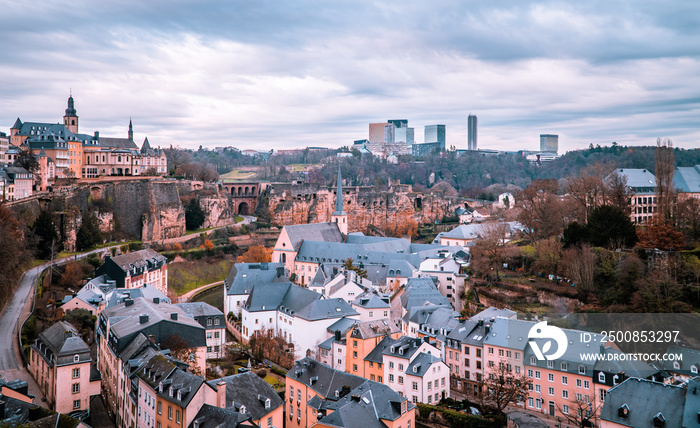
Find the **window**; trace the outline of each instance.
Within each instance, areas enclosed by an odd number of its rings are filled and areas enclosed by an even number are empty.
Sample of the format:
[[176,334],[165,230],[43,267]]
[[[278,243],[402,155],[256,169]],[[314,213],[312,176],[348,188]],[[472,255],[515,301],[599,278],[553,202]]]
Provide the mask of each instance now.
[[73,361],[75,362],[79,362],[79,355],[74,355]]
[[530,360],[530,364],[532,365],[536,365],[537,361],[535,357],[533,356],[531,356]]
[[373,374],[370,375],[370,380],[375,381],[375,375]]
[[220,333],[221,332],[218,331],[214,332],[214,338],[220,338]]
[[562,380],[561,381],[563,385],[568,385],[568,377],[566,376],[562,376]]
[[427,389],[430,391],[432,388],[432,382],[428,382],[427,385]]
[[393,374],[389,374],[389,382],[392,383],[394,382],[394,376]]
[[583,366],[578,366],[578,373],[581,374],[585,374],[585,367]]
[[72,370],[72,378],[77,379],[75,378],[79,378],[80,374],[80,369],[78,368],[76,368]]
[[585,382],[584,380],[584,389],[589,389],[590,387],[590,382],[586,380]]
[[576,379],[576,385],[579,389],[580,388],[582,387],[582,383],[581,379]]
[[81,401],[79,400],[74,400],[73,403],[73,408],[75,409],[79,409],[81,404]]
[[392,369],[394,368],[394,364],[391,360],[389,363],[389,368]]
[[600,392],[600,401],[603,402],[604,402],[606,397],[607,391],[601,389]]
[[267,425],[268,427],[272,427],[272,417],[268,417],[267,421]]
[[353,367],[353,371],[357,372],[358,371],[358,367],[357,364],[354,364]]
[[569,395],[568,390],[562,390],[562,398],[567,399],[569,398]]
[[168,419],[171,420],[172,420],[172,407],[170,406],[168,406]]
[[535,379],[540,379],[541,377],[541,372],[539,371],[535,371]]
[[567,405],[563,405],[562,408],[562,413],[568,415],[569,413],[569,406]]
[[157,412],[159,415],[162,414],[162,402],[158,402],[157,405]]
[[598,375],[598,381],[601,383],[605,383],[605,373],[601,372]]
[[538,393],[542,392],[541,391],[541,386],[539,385],[535,385],[535,391]]
[[176,423],[180,424],[180,410],[176,410]]
[[412,389],[414,390],[418,390],[418,386],[417,382],[412,382]]
[[353,358],[358,358],[358,356],[357,351],[353,351]]
[[554,374],[550,373],[548,375],[548,381],[550,382],[554,382]]
[[529,369],[527,371],[527,375],[529,378],[533,378],[534,374],[533,370]]
[[377,382],[382,383],[383,381],[383,377],[381,376],[377,376]]
[[488,353],[491,355],[493,355],[494,348],[493,347],[489,347],[488,349]]
[[80,384],[78,383],[73,383],[72,386],[72,393],[75,394],[80,392]]
[[443,378],[445,377],[441,378],[441,385],[444,386],[445,386],[445,378]]
[[479,359],[480,358],[482,353],[481,350],[482,349],[476,349],[476,355]]
[[568,367],[568,364],[564,362],[562,362],[561,365],[561,370],[563,371],[567,371]]
[[533,406],[534,408],[534,399],[530,397],[529,399],[528,397],[528,407],[532,408]]
[[549,387],[548,389],[548,393],[550,396],[554,396],[555,395],[555,391],[553,387]]
[[357,347],[358,345],[358,344],[357,340],[353,340],[353,347]]
[[502,357],[504,356],[504,351],[503,349],[499,349],[498,352],[499,356]]
[[403,376],[398,376],[398,383],[402,385],[403,383]]
[[401,363],[398,364],[398,369],[401,371],[403,371],[403,364]]
[[554,361],[550,360],[548,361],[547,362],[547,367],[549,368],[553,368],[554,366]]

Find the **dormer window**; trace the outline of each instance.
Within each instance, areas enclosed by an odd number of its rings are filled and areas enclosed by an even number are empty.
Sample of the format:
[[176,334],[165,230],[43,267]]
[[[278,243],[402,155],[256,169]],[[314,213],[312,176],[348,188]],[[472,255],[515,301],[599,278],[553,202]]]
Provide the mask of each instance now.
[[666,420],[662,413],[660,411],[653,419],[653,426],[656,428],[660,428],[665,427],[665,424]]
[[532,365],[536,365],[537,361],[535,357],[533,356],[531,356],[530,360],[530,364]]
[[269,409],[271,406],[271,400],[268,398],[266,398],[265,401],[265,409]]
[[604,383],[605,383],[605,373],[601,372],[600,372],[598,376],[598,378],[599,382]]
[[580,365],[579,367],[578,365],[578,373],[581,374],[585,374],[585,370],[586,371],[584,366]]
[[179,401],[183,400],[182,399],[181,391],[179,389],[177,392],[177,400]]
[[681,369],[680,368],[680,363],[678,361],[674,361],[673,364],[673,368],[677,370]]
[[246,407],[243,405],[241,405],[240,410],[239,408],[240,413],[246,413]]
[[627,419],[629,415],[629,411],[630,411],[628,406],[625,402],[621,407],[618,408],[618,415],[620,418]]
[[698,373],[698,369],[697,366],[694,365],[693,367],[692,365],[690,369],[691,373],[696,374]]
[[613,385],[617,385],[619,381],[619,374],[618,376],[617,374],[613,376]]
[[172,386],[170,387],[169,388],[169,396],[172,397],[173,397],[173,390]]
[[78,356],[80,355],[74,355],[73,361],[75,362],[79,362],[80,357]]

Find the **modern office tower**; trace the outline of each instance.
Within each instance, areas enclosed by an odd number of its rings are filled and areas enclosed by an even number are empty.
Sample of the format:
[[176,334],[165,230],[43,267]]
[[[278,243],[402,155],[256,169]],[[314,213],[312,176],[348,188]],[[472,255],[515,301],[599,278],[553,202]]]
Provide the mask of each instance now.
[[394,136],[394,142],[401,142],[405,143],[410,146],[414,144],[414,128],[408,127],[404,127],[400,128],[396,128]]
[[552,134],[540,134],[540,151],[550,153],[558,153],[558,135]]
[[444,149],[445,143],[445,125],[426,125],[424,129],[424,143],[432,143],[437,142],[441,144]]
[[477,116],[470,114],[468,117],[468,150],[477,150]]
[[369,138],[370,142],[385,142],[385,126],[389,124],[385,122],[383,123],[369,123]]
[[384,128],[384,142],[389,143],[394,143],[395,133],[397,129],[394,123],[388,123]]

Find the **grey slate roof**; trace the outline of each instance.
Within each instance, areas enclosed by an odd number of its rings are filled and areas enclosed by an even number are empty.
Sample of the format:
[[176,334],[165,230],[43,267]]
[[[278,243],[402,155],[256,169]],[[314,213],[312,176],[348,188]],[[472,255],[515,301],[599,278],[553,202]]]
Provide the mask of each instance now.
[[365,339],[400,332],[401,328],[400,324],[398,320],[389,318],[375,321],[358,322],[353,326],[353,330],[351,336],[356,338]]
[[[252,372],[246,372],[207,382],[215,389],[218,382],[225,382],[226,394],[226,408],[231,408],[235,406],[238,411],[241,405],[245,406],[245,415],[251,416],[253,420],[257,420],[276,409],[284,403],[268,382]],[[267,410],[265,406],[265,399],[270,399],[270,406]]]
[[312,301],[312,302],[297,312],[296,312],[295,316],[308,321],[313,321],[332,318],[339,318],[349,316],[360,315],[352,307],[352,306],[343,299],[340,298],[336,299],[324,299]]
[[421,305],[427,302],[451,308],[452,307],[448,299],[440,293],[432,279],[428,278],[409,278],[403,293],[400,297],[402,307],[406,310],[410,310],[410,308]]
[[311,224],[305,224],[284,226],[285,230],[286,230],[293,248],[298,250],[299,244],[303,241],[341,242],[343,242],[343,237],[336,223],[313,223]]
[[620,175],[626,177],[627,181],[627,185],[633,189],[636,194],[653,194],[656,186],[656,180],[654,175],[649,171],[645,169],[633,169],[627,168],[625,169],[617,169],[616,172]]
[[225,281],[227,288],[227,295],[246,295],[250,293],[256,284],[267,284],[275,282],[280,283],[290,283],[285,274],[279,275],[278,268],[283,268],[285,264],[279,263],[237,263],[233,267]]
[[425,374],[434,363],[443,361],[438,357],[422,352],[413,359],[407,367],[406,372],[408,374],[416,376],[421,377]]
[[336,331],[340,331],[342,336],[344,337],[348,330],[357,324],[358,324],[358,321],[354,319],[348,318],[343,317],[329,326],[327,327],[327,331],[333,333]]
[[90,349],[80,336],[75,328],[69,323],[63,321],[59,321],[40,333],[38,338],[32,346],[51,366],[55,365],[60,366],[74,364],[74,356],[78,355],[78,363],[91,362]]
[[116,149],[129,149],[138,151],[138,146],[131,140],[127,138],[120,138],[100,137],[99,140],[101,146]]
[[465,320],[455,327],[451,331],[447,336],[447,340],[456,341],[460,343],[465,343],[466,339],[470,336],[470,334],[478,325],[477,321]]
[[[693,425],[683,425],[685,394],[686,390],[680,386],[675,386],[631,377],[619,385],[609,389],[600,414],[601,419],[632,427],[654,427],[654,419],[660,412],[663,416],[666,427],[697,427],[697,414]],[[619,409],[627,405],[628,411],[626,418],[621,416]]]
[[460,325],[459,316],[460,318],[460,313],[449,308],[441,307],[428,315],[422,323],[421,331],[427,335],[438,337],[443,342],[447,334]]
[[123,303],[128,299],[135,299],[140,297],[153,302],[157,299],[161,303],[171,303],[170,298],[155,287],[145,284],[141,287],[125,289],[115,289],[107,296],[108,300],[105,308],[110,308]]
[[249,416],[230,409],[224,409],[207,404],[204,404],[199,411],[188,428],[219,428],[227,428],[250,427],[254,426],[250,420]]
[[469,318],[473,321],[495,319],[496,317],[511,318],[517,315],[517,312],[507,309],[499,309],[494,307],[490,307]]
[[203,302],[189,302],[187,303],[179,303],[174,305],[181,308],[185,312],[190,315],[194,317],[203,316],[211,316],[224,315],[221,311],[207,303]]
[[[658,373],[660,371],[650,365],[638,360],[626,360],[616,359],[613,357],[607,357],[611,360],[605,359],[595,362],[593,370],[596,372],[602,371],[611,374],[624,374],[625,378],[631,377],[644,378],[648,378]],[[614,348],[609,347],[605,347],[602,351],[603,354],[623,354],[623,352]],[[599,382],[596,376],[593,377],[594,382]]]
[[371,351],[365,356],[364,360],[377,363],[383,363],[383,358],[384,352],[389,349],[396,340],[392,338],[387,334],[375,347],[372,351]]
[[334,411],[321,419],[321,423],[344,428],[385,428],[386,424],[382,420],[394,421],[402,416],[401,409],[405,401],[406,411],[412,410],[415,406],[406,398],[401,396],[386,385],[371,381],[367,381],[352,390],[349,394],[334,403],[329,404],[328,408]]
[[155,261],[167,264],[167,258],[159,253],[151,249],[145,249],[116,256],[111,258],[112,261],[122,268],[125,272],[129,270],[129,266],[133,264],[136,267],[144,267],[148,268],[149,262]]
[[[681,365],[679,369],[675,369],[673,365],[675,361],[666,361],[660,362],[662,367],[667,371],[679,373],[691,376],[696,376],[700,371],[700,350],[698,350],[686,347],[673,345],[669,347],[667,353],[672,354],[678,354],[682,355],[682,360],[677,362]],[[691,367],[695,367],[697,369],[696,373],[691,373]]]
[[192,347],[206,346],[205,329],[176,305],[165,303],[155,303],[142,298],[135,298],[132,304],[123,303],[112,308],[105,310],[100,314],[100,318],[109,319],[110,324],[109,339],[110,346],[114,347],[117,353],[124,349],[136,335],[140,332],[147,336],[152,334],[157,342],[165,341],[170,335],[178,335]]
[[696,165],[693,167],[679,167],[675,169],[673,182],[676,189],[682,193],[700,193],[700,165]]
[[[299,382],[306,384],[317,393],[326,399],[335,401],[366,381],[364,378],[347,373],[338,371],[309,357],[296,361],[294,366],[288,371],[286,376]],[[339,398],[334,395],[337,390],[339,394]],[[346,390],[342,387],[350,387]]]
[[389,347],[383,351],[383,355],[388,355],[405,359],[410,360],[412,355],[418,350],[420,346],[423,342],[423,339],[419,338],[415,338],[407,336],[403,336],[391,343]]
[[356,297],[352,303],[355,306],[361,307],[367,309],[387,309],[391,307],[390,302],[389,296],[384,294],[380,295],[374,290],[364,292]]
[[413,273],[417,271],[418,269],[406,260],[400,259],[392,259],[388,264],[388,271],[387,276],[391,277],[395,277],[408,278],[413,277]]

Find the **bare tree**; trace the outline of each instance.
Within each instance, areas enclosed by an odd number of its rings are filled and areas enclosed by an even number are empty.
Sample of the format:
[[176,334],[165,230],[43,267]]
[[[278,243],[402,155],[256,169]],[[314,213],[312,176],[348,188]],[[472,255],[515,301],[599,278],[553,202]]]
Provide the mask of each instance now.
[[591,400],[585,400],[581,397],[570,401],[570,404],[564,405],[557,405],[557,411],[566,419],[568,423],[580,428],[586,428],[584,427],[595,426],[589,421],[600,411],[600,406],[596,406]]
[[521,403],[527,398],[529,387],[533,381],[523,373],[519,374],[514,372],[506,360],[502,360],[498,365],[491,368],[484,374],[478,382],[479,389],[482,393],[481,397],[482,405],[494,407],[498,413],[502,413],[506,406],[511,403]]
[[627,177],[614,170],[607,178],[605,183],[606,185],[606,204],[619,208],[624,212],[629,215],[631,206],[631,200],[633,193],[628,184]]
[[670,220],[673,216],[674,191],[673,178],[675,167],[675,162],[672,141],[666,137],[665,139],[657,138],[657,147],[655,153],[655,170],[656,182],[657,208],[661,218],[665,220]]
[[558,181],[551,179],[546,180],[535,180],[515,197],[516,201],[516,206],[519,210],[518,219],[525,227],[524,231],[531,242],[552,236],[560,235],[565,225],[574,220],[571,207],[566,198],[562,198],[556,195],[559,188]]
[[588,294],[593,291],[594,279],[594,274],[596,266],[596,256],[592,248],[589,244],[585,244],[579,247],[569,249],[565,251],[562,262],[566,266],[565,271],[567,276],[573,280],[581,294]]
[[483,232],[473,248],[471,252],[473,256],[473,264],[475,269],[481,271],[484,276],[489,276],[490,270],[495,270],[495,281],[498,281],[499,275],[499,269],[504,262],[507,256],[506,246],[507,224],[498,222],[500,223],[495,223],[485,224],[482,228]]
[[613,171],[613,167],[609,164],[605,163],[597,163],[581,169],[577,175],[570,177],[565,180],[565,190],[569,194],[583,214],[582,222],[586,222],[590,211],[606,203],[606,198],[607,190],[606,182],[608,178]]
[[189,152],[182,149],[171,146],[171,147],[165,150],[166,155],[168,163],[169,170],[176,170],[191,161],[191,155]]

